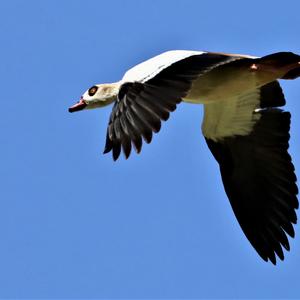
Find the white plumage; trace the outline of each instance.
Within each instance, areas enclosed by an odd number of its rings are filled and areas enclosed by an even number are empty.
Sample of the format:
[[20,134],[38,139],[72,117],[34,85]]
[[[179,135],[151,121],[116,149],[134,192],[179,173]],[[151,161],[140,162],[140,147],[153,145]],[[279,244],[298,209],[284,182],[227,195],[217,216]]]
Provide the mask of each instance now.
[[136,82],[134,81],[145,82],[152,78],[164,69],[177,62],[193,55],[200,55],[206,52],[201,51],[197,51],[175,50],[171,50],[173,51],[168,51],[147,60],[135,66],[127,71],[122,78],[122,82]]

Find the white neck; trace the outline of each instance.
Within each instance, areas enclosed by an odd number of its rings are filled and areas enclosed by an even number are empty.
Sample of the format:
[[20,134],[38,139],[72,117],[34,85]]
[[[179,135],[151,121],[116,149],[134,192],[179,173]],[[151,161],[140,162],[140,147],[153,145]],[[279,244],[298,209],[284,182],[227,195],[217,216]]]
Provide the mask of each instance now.
[[90,101],[88,107],[87,105],[87,109],[89,109],[100,108],[108,105],[115,101],[117,98],[121,84],[120,82],[116,82],[116,83],[103,84],[99,84],[99,90],[101,93],[101,97],[100,97],[94,101]]

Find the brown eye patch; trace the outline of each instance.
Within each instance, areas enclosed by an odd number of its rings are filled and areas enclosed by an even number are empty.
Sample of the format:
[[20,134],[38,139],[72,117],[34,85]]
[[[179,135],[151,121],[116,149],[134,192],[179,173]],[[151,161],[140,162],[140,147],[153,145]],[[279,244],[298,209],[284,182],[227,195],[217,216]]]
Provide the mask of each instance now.
[[95,95],[96,91],[97,93],[98,87],[96,86],[92,86],[94,87],[91,87],[88,91],[89,96],[91,96]]

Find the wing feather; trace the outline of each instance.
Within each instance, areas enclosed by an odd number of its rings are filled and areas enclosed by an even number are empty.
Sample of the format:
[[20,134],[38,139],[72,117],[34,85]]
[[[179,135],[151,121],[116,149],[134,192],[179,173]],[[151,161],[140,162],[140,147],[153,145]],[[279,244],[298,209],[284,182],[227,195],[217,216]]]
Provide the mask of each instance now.
[[191,53],[193,54],[168,66],[161,68],[160,72],[155,72],[155,75],[141,82],[124,82],[119,91],[118,99],[115,103],[109,121],[104,153],[112,151],[114,160],[118,158],[120,154],[121,145],[127,159],[130,154],[129,139],[138,154],[142,150],[142,137],[146,143],[150,143],[152,139],[152,134],[159,132],[161,125],[161,121],[165,121],[169,119],[170,115],[188,92],[192,84],[192,81],[206,72],[222,64],[230,62],[242,58],[229,56],[221,54],[207,53]]
[[269,260],[276,265],[276,254],[282,261],[284,257],[281,245],[287,250],[291,249],[286,235],[294,237],[294,229],[292,224],[296,224],[297,218],[295,210],[299,205],[297,198],[298,189],[296,183],[296,177],[290,155],[288,154],[290,121],[290,113],[276,108],[266,108],[252,113],[261,115],[249,135],[236,135],[215,139],[206,138],[208,146],[219,164],[225,190],[238,221],[246,236],[259,255],[265,260]]

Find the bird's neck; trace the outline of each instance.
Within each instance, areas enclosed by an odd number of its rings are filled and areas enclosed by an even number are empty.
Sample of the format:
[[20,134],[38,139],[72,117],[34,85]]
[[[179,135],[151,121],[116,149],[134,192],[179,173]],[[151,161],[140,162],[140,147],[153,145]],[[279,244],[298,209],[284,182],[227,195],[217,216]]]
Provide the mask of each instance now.
[[118,95],[121,84],[120,82],[116,82],[114,83],[104,84],[102,85],[102,89],[104,93],[105,97],[105,105],[106,105],[110,104],[116,100]]
[[111,83],[101,84],[102,95],[101,99],[91,102],[89,104],[87,108],[90,109],[99,108],[104,107],[114,102],[117,98],[121,84],[120,82],[115,82],[117,83]]

